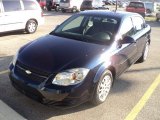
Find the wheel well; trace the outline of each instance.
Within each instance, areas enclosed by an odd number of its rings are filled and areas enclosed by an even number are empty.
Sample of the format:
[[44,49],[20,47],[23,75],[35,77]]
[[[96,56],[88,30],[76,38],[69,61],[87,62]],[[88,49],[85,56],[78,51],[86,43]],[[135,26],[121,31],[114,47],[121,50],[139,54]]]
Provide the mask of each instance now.
[[151,42],[150,37],[150,35],[148,35],[148,40],[147,43],[148,41],[150,46],[150,40]]
[[150,39],[148,41],[150,46]]
[[72,7],[77,9],[77,6],[74,6]]
[[116,71],[114,67],[112,66],[111,66],[107,69],[111,71],[113,78],[113,83],[114,85],[114,81],[116,77]]
[[148,40],[150,46],[151,42],[150,37]]
[[[38,26],[38,21],[37,20],[33,18],[34,19],[29,19],[27,22],[31,20],[35,21],[37,24]],[[27,24],[27,23],[26,22],[26,24]]]

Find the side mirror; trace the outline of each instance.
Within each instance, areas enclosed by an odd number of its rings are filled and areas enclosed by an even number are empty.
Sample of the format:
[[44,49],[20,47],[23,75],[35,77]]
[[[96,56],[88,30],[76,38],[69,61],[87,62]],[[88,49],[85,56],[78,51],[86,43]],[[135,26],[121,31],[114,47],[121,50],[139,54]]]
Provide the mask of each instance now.
[[137,43],[136,42],[133,38],[129,36],[125,36],[121,42],[121,44],[133,43]]
[[55,28],[55,30],[58,29],[59,25],[58,24]]
[[148,24],[145,23],[144,26],[144,28],[148,27]]

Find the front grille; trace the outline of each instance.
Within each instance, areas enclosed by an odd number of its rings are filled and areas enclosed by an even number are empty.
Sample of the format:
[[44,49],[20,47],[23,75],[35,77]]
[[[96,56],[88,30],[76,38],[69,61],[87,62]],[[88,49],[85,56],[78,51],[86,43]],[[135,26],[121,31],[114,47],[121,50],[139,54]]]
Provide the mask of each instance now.
[[38,74],[42,76],[49,76],[51,73],[37,69],[24,64],[22,62],[18,61],[16,62],[16,66],[21,66],[19,67],[26,69],[24,70],[29,70],[33,72],[34,73]]
[[44,98],[42,94],[40,93],[35,89],[31,87],[25,85],[17,81],[14,81],[13,79],[12,84],[17,90],[31,98],[33,98],[33,99],[38,101],[41,102],[42,102],[43,97]]
[[[25,80],[34,84],[39,84],[46,80],[49,76],[49,74],[44,73],[37,70],[36,72],[36,70],[25,65],[19,62],[18,61],[15,67],[15,74],[24,80]],[[31,74],[27,74],[26,70],[32,71],[31,72]],[[43,74],[40,74],[41,73]]]

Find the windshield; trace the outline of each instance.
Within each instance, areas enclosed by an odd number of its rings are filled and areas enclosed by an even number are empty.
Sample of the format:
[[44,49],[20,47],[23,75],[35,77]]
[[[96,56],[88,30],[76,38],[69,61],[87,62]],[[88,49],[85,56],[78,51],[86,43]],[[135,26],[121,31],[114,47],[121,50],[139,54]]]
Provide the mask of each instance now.
[[69,0],[60,0],[61,3],[69,3],[71,1]]
[[92,1],[83,1],[82,5],[85,6],[92,6]]
[[88,16],[82,15],[77,15],[73,16],[63,23],[56,29],[50,34],[58,36],[72,39],[77,40],[88,42],[91,42],[101,44],[108,44],[112,43],[114,36],[116,33],[118,29],[119,25],[119,21],[114,18],[109,17],[97,16],[92,16],[86,15]]
[[129,7],[133,7],[144,8],[144,4],[139,2],[131,2],[129,5]]

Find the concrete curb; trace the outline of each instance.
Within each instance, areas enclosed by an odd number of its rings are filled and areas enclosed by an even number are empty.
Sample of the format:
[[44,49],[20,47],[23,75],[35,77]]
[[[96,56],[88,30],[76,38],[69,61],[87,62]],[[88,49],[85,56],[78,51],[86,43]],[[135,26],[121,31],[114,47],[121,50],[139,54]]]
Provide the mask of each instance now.
[[2,101],[0,99],[0,120],[28,120],[26,119],[19,114],[7,105]]

